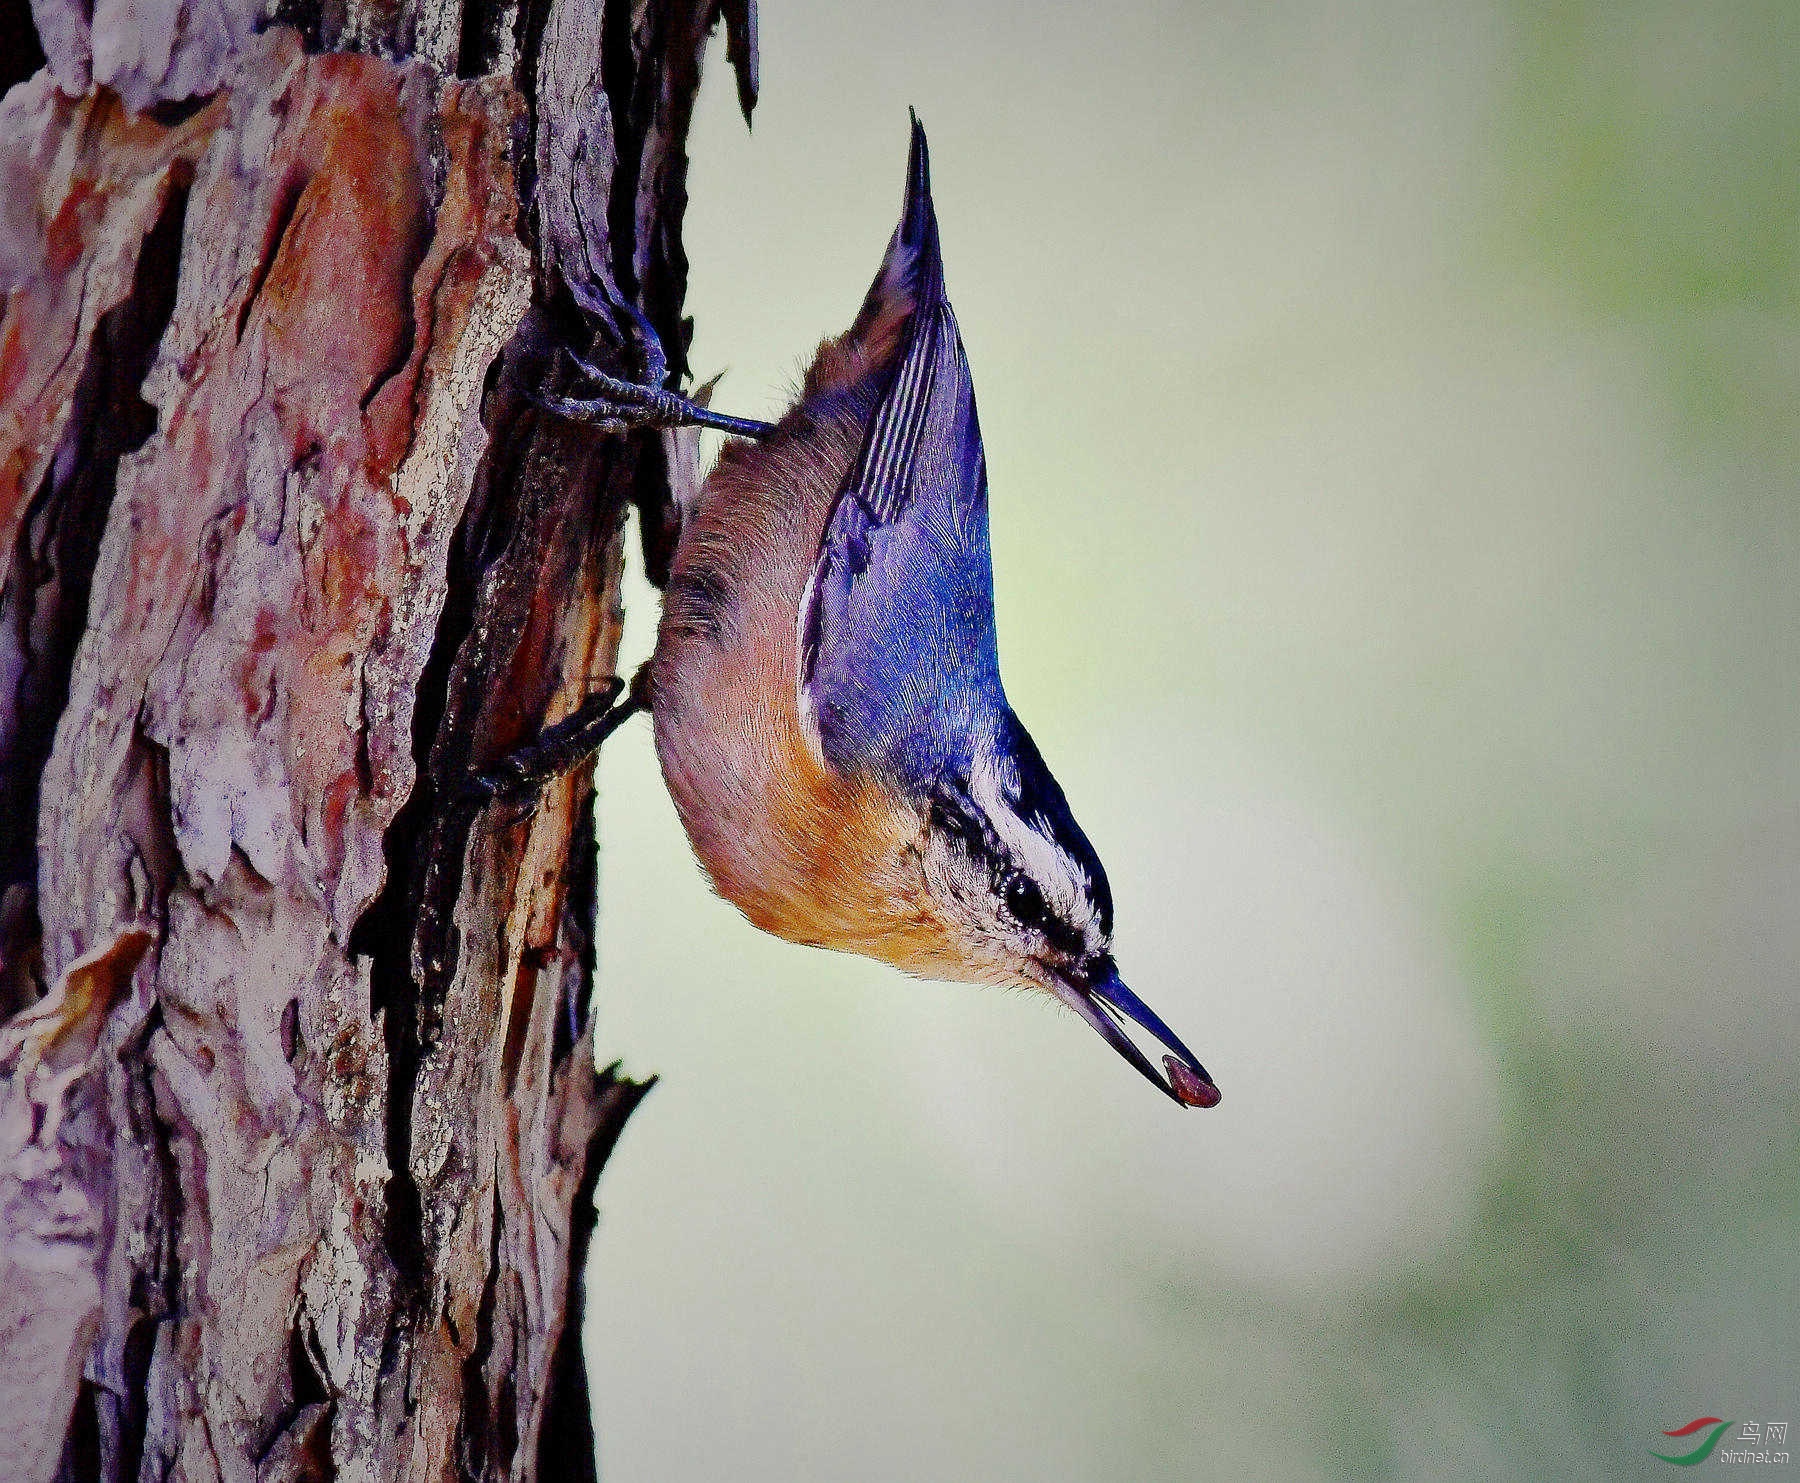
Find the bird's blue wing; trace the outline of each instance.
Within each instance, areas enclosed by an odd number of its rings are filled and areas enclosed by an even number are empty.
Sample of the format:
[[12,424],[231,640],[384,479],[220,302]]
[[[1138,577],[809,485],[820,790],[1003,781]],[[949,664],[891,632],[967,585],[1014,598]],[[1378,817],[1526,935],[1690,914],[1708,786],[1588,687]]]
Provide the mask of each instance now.
[[996,649],[985,463],[968,365],[944,286],[921,131],[915,122],[906,206],[889,258],[903,252],[914,312],[858,455],[827,520],[801,609],[799,678],[803,707],[813,718],[826,760],[845,772],[869,768],[920,783],[940,774],[944,764],[966,760],[980,728],[991,726],[1003,706]]

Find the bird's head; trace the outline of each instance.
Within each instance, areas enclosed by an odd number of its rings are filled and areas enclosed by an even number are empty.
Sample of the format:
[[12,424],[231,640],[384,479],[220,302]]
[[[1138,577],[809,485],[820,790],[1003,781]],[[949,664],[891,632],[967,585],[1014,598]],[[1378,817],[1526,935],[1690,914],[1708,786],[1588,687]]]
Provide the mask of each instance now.
[[[949,767],[935,774],[917,801],[922,826],[914,847],[928,909],[943,956],[932,967],[945,976],[1042,989],[1068,1005],[1139,1071],[1179,1103],[1211,1107],[1220,1097],[1204,1067],[1171,1030],[1121,981],[1113,955],[1113,902],[1105,870],[1029,734],[1008,707],[963,770]],[[1160,1044],[1166,1077],[1134,1041],[1127,1027],[1135,1026]]]

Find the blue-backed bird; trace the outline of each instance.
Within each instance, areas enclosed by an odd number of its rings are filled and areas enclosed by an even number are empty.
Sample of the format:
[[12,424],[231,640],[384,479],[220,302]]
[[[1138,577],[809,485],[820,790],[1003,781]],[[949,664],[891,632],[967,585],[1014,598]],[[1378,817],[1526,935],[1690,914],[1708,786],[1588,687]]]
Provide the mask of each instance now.
[[[1199,1060],[1121,980],[1113,956],[1113,904],[1105,870],[1001,685],[996,636],[986,470],[969,367],[945,288],[924,131],[914,118],[902,217],[852,328],[818,348],[795,403],[775,426],[717,415],[663,388],[660,354],[640,386],[575,361],[599,395],[540,399],[555,413],[610,429],[690,421],[734,431],[680,526],[655,651],[624,703],[591,708],[483,778],[484,792],[521,791],[601,739],[634,709],[649,708],[662,772],[695,851],[716,889],[759,927],[794,942],[865,954],[920,976],[1044,989],[1071,1008],[1160,1089],[1184,1105],[1214,1106],[1220,1095]],[[1130,1021],[1162,1044],[1165,1078],[1125,1030]]]

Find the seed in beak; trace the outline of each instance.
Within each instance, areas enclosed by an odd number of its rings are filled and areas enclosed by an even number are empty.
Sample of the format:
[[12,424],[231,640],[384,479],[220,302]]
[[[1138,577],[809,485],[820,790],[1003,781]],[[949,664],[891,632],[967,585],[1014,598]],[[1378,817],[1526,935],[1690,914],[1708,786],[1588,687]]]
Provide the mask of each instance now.
[[1222,1097],[1219,1089],[1209,1081],[1203,1079],[1174,1055],[1165,1055],[1162,1060],[1172,1088],[1178,1100],[1185,1105],[1208,1109],[1218,1104]]

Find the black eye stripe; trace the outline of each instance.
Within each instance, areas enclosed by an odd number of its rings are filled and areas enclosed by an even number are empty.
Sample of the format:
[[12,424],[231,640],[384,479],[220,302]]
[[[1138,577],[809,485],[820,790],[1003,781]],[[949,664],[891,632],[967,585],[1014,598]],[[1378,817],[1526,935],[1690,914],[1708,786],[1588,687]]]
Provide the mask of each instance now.
[[997,840],[992,830],[963,791],[940,793],[931,803],[931,821],[934,828],[959,840],[970,855],[977,859],[992,858],[997,848]]
[[1050,910],[1037,883],[1020,871],[1012,871],[1004,874],[997,883],[997,891],[1011,916],[1022,926],[1040,933],[1048,944],[1065,954],[1078,954],[1085,949],[1085,936],[1078,928]]
[[1014,714],[1006,713],[999,752],[1007,759],[1002,780],[1011,807],[1029,829],[1053,843],[1073,869],[1082,894],[1093,908],[1094,920],[1103,936],[1110,937],[1112,921],[1112,901],[1105,872],[1092,846],[1072,816],[1066,798],[1035,745]]
[[1084,934],[1071,924],[1052,914],[1047,916],[1038,926],[1048,942],[1062,952],[1073,954],[1081,952],[1086,946]]
[[[989,888],[1015,922],[1041,935],[1047,944],[1064,955],[1077,956],[1086,950],[1086,933],[1048,907],[1041,885],[1016,861],[984,812],[972,799],[966,779],[949,778],[942,781],[929,807],[933,830],[955,839],[972,861],[985,862],[989,873]],[[1038,811],[1019,815],[1022,822],[1060,852],[1073,870],[1081,891],[1096,912],[1103,931],[1108,930],[1111,903],[1096,860],[1091,866],[1081,852],[1070,856],[1051,812]],[[1011,894],[1015,882],[1022,882],[1037,899],[1014,901]]]

